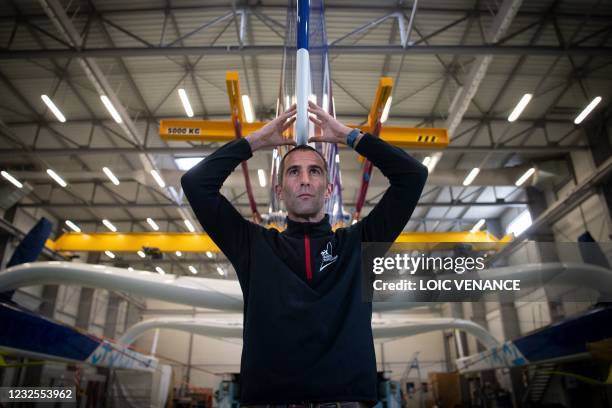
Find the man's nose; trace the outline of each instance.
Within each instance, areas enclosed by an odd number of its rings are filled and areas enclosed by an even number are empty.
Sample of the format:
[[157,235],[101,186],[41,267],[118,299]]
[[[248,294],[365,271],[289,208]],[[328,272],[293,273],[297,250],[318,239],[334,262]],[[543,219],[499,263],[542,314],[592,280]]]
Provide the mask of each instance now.
[[310,178],[308,172],[302,172],[300,176],[300,184],[303,185],[310,184]]

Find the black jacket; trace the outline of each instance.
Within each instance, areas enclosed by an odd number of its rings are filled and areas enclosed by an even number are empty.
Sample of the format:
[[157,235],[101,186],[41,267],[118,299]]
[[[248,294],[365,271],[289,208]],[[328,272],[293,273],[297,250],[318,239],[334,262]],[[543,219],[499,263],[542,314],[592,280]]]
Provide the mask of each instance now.
[[427,168],[400,149],[366,133],[356,147],[356,151],[371,161],[390,180],[390,186],[378,203],[365,218],[349,227],[332,231],[327,215],[318,223],[300,223],[287,219],[287,228],[282,233],[247,221],[220,192],[221,185],[238,164],[252,156],[250,145],[244,138],[227,143],[186,173],[181,180],[185,194],[204,229],[232,263],[236,271],[244,297],[244,326],[241,365],[241,404],[293,403],[307,401],[377,401],[376,364],[371,325],[372,304],[362,302],[360,262],[361,242],[393,242],[402,231],[418,201],[427,177]]

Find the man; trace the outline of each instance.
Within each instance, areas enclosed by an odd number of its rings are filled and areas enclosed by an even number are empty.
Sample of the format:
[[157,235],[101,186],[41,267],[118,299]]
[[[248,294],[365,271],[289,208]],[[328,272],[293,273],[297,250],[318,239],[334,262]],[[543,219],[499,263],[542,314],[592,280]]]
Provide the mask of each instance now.
[[295,106],[247,137],[225,144],[183,176],[181,180],[184,191],[202,226],[234,266],[244,297],[244,325],[241,376],[240,402],[244,405],[297,404],[352,402],[354,406],[373,405],[377,400],[377,373],[371,325],[372,304],[361,301],[361,242],[393,242],[400,233],[412,214],[427,178],[427,169],[403,151],[373,136],[345,126],[319,107],[310,102],[311,121],[321,128],[321,135],[308,141],[348,144],[378,167],[390,182],[390,187],[367,217],[347,228],[340,228],[333,232],[323,207],[332,190],[324,158],[315,150],[303,145],[292,149],[282,158],[275,192],[287,208],[287,228],[282,232],[257,225],[246,220],[219,191],[224,181],[238,164],[250,158],[254,151],[296,142],[281,135],[295,120]]

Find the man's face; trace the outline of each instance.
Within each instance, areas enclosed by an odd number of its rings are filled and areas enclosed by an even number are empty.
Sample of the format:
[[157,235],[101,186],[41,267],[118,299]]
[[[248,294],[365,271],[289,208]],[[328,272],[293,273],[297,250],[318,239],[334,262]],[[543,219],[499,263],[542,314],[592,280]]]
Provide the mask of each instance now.
[[275,191],[279,198],[284,201],[289,214],[299,218],[304,218],[308,220],[312,217],[316,217],[323,214],[323,207],[326,199],[330,197],[332,189],[332,185],[327,181],[327,175],[324,162],[317,153],[310,151],[296,151],[286,156],[284,164],[284,172],[282,180],[282,185],[275,185]]

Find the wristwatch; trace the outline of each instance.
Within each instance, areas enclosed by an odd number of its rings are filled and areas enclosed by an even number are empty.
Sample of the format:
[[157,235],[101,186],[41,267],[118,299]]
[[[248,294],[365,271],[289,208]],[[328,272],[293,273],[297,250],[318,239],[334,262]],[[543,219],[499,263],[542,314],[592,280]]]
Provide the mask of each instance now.
[[354,146],[354,144],[361,131],[359,128],[355,128],[348,134],[347,139],[347,145],[349,145],[352,149]]

